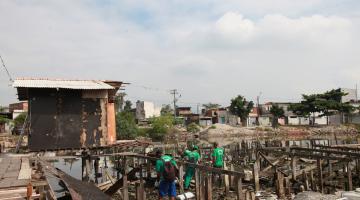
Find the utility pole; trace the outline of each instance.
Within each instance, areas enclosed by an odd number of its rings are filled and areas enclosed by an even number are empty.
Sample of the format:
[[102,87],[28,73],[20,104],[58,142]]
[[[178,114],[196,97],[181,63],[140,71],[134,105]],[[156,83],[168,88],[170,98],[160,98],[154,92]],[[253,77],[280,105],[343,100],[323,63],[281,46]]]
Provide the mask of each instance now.
[[257,106],[257,111],[258,117],[256,119],[256,125],[259,125],[259,118],[261,113],[260,112],[260,105],[259,100],[260,102],[260,94],[261,96],[262,92],[260,92],[256,99],[257,99],[257,104],[256,108]]
[[174,95],[173,96],[173,100],[174,112],[174,121],[176,118],[176,104],[177,100],[176,95],[178,94],[177,89],[172,89],[174,90],[170,90],[170,94]]

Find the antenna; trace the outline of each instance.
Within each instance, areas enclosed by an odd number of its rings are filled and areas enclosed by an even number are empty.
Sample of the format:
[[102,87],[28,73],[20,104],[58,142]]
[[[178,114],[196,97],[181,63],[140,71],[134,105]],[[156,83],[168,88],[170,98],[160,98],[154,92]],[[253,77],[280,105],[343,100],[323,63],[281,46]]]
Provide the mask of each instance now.
[[2,57],[1,56],[0,54],[0,58],[3,66],[9,78],[10,82],[13,82],[13,80],[7,68],[6,67]]

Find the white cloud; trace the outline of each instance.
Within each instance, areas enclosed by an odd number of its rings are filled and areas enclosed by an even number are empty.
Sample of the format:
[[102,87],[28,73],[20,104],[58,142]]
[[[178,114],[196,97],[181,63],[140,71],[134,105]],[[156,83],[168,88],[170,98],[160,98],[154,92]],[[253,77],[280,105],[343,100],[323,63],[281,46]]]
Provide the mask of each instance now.
[[[136,1],[116,1],[106,5],[101,2],[90,4],[86,1],[31,1],[0,1],[0,52],[11,72],[16,76],[30,76],[124,80],[136,84],[162,88],[164,92],[156,93],[129,86],[127,92],[132,99],[140,98],[162,102],[171,102],[166,89],[178,88],[183,95],[181,102],[206,102],[213,101],[224,104],[232,97],[239,93],[253,99],[261,90],[266,98],[273,100],[284,100],[298,98],[301,93],[330,89],[335,87],[353,85],[359,78],[353,74],[358,71],[359,56],[359,19],[346,16],[335,13],[327,15],[313,11],[313,7],[324,7],[324,1],[318,0],[295,1],[279,0],[272,4],[265,1],[214,1],[210,3],[201,0],[190,3],[182,1],[160,1],[155,3]],[[7,87],[6,73],[0,72],[0,80],[1,104],[8,103],[14,100],[16,96],[14,88]]]

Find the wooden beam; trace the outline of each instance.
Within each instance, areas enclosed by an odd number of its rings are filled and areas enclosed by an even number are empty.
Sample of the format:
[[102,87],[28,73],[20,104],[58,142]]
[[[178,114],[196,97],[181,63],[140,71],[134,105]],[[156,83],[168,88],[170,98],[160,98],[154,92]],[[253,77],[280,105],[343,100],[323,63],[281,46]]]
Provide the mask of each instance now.
[[324,185],[323,178],[322,164],[321,162],[322,160],[321,159],[317,159],[317,163],[318,177],[318,183],[320,188],[320,192],[323,193],[324,193],[324,187],[323,183]]

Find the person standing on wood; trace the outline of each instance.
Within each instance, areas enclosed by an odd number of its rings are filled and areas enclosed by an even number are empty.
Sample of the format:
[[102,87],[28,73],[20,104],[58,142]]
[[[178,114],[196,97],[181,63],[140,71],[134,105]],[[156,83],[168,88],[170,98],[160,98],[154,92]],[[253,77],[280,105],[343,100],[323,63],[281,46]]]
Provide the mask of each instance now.
[[[213,151],[211,155],[212,161],[212,165],[214,168],[218,168],[222,169],[224,165],[224,149],[220,147],[218,147],[218,143],[216,142],[215,141]],[[219,180],[219,185],[221,185],[221,174],[219,174],[220,182]]]
[[[200,155],[198,152],[198,146],[194,145],[193,144],[192,151],[188,150],[185,150],[184,155],[187,160],[189,163],[198,164],[200,159]],[[192,166],[188,166],[186,169],[186,171],[184,177],[184,189],[187,190],[189,189],[190,183],[195,173],[195,168]]]
[[170,200],[175,200],[176,194],[176,186],[175,182],[176,178],[176,171],[178,167],[177,166],[176,162],[171,156],[167,155],[163,155],[162,149],[161,151],[160,149],[156,152],[156,156],[159,158],[156,162],[156,166],[155,166],[157,174],[157,181],[160,181],[159,186],[159,199],[162,200],[164,196],[168,196]]

